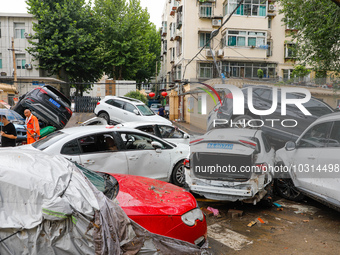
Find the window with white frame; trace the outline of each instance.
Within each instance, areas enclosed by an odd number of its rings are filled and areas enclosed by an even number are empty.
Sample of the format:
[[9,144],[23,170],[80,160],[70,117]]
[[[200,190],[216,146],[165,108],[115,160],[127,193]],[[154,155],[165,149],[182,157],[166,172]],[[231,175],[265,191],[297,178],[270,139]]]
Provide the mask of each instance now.
[[14,23],[14,32],[15,38],[25,38],[25,23]]
[[292,72],[293,74],[293,69],[283,69],[283,79],[286,80],[292,78],[293,78]]
[[177,56],[180,56],[182,53],[182,40],[180,37],[176,42],[176,52]]
[[272,41],[270,40],[268,41],[267,42],[267,57],[272,56]]
[[199,63],[199,77],[202,78],[213,78],[213,64],[211,63]]
[[[243,31],[241,31],[229,30],[227,34],[227,39],[225,43],[229,46],[235,46],[242,47],[247,46],[256,47],[265,46],[266,44],[266,32]],[[222,46],[223,44],[224,43],[222,39]]]
[[176,72],[175,79],[177,80],[181,80],[181,67],[183,66],[179,65],[177,66],[176,67]]
[[175,48],[171,47],[173,48],[170,48],[170,62],[174,62],[175,58]]
[[293,43],[286,43],[285,46],[285,58],[294,58],[295,56],[294,52],[295,44]]
[[[250,16],[257,16],[266,17],[267,9],[267,1],[265,0],[244,0],[244,1],[236,11],[233,15]],[[238,4],[238,0],[229,0],[224,3],[223,12],[224,15],[229,14],[231,14],[237,6]]]
[[206,2],[202,2],[204,3],[200,3],[199,8],[199,17],[204,18],[209,18],[213,16],[213,8],[212,3]]
[[26,60],[25,55],[26,54],[15,54],[16,62],[17,69],[25,69]]
[[206,44],[206,49],[207,48],[209,48],[209,44],[211,43],[207,44],[207,46],[206,43],[210,40],[210,33],[199,33],[199,46],[200,48],[204,47]]

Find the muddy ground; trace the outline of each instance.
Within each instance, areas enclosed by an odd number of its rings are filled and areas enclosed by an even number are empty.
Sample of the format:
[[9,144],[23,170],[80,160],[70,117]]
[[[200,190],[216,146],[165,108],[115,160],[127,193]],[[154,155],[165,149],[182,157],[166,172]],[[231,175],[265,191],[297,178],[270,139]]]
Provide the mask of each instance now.
[[[220,216],[207,216],[209,242],[209,246],[212,254],[276,254],[340,254],[340,213],[325,206],[311,199],[305,199],[300,203],[294,202],[279,198],[275,201],[282,206],[282,210],[276,207],[266,208],[259,205],[210,201],[202,198],[197,198],[200,207],[203,208],[211,207],[219,210]],[[228,209],[235,209],[243,211],[242,216],[235,216],[235,214],[233,219],[228,213]],[[257,223],[251,227],[246,226],[253,220]],[[257,219],[258,217],[266,223],[260,223]]]

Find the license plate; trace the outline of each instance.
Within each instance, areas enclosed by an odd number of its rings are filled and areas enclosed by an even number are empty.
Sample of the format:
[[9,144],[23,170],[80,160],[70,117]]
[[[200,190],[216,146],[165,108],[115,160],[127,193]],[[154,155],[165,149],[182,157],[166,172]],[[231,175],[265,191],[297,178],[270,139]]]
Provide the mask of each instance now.
[[60,108],[60,104],[56,102],[56,101],[51,98],[50,97],[49,101],[59,108]]
[[233,144],[225,143],[208,143],[207,146],[208,149],[228,149],[232,150],[233,148]]

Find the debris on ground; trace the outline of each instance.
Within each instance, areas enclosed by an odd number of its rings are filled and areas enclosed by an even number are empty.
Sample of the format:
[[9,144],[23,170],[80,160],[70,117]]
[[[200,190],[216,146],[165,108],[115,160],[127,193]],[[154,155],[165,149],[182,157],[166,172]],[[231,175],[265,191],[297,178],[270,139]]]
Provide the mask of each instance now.
[[252,221],[246,226],[250,227],[254,226],[256,223],[256,221]]
[[219,210],[211,207],[209,207],[211,206],[207,207],[207,211],[208,210],[212,212],[214,216],[218,216],[219,214]]
[[257,219],[257,222],[258,220],[261,224],[265,224],[265,223],[259,216]]
[[274,202],[273,205],[278,208],[283,208],[281,207],[283,206],[278,203]]
[[243,215],[243,211],[241,210],[229,209],[228,212],[228,216],[232,218],[233,219],[239,217]]
[[213,216],[213,212],[209,210],[206,209],[208,208],[204,208],[202,207],[201,209],[204,214],[208,217]]

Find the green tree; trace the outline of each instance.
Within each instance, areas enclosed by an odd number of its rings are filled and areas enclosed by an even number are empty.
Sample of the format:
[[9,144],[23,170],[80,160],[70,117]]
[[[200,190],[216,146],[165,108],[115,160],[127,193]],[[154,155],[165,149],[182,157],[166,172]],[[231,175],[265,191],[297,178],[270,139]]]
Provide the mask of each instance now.
[[125,93],[125,97],[128,97],[140,100],[141,101],[146,104],[148,100],[147,97],[138,90],[134,91],[131,91],[126,94]]
[[262,79],[264,75],[264,73],[262,69],[258,69],[257,72],[257,74],[258,78]]
[[137,80],[138,82],[147,80],[150,76],[154,76],[156,59],[159,54],[160,44],[160,38],[155,39],[157,36],[156,28],[149,20],[149,15],[146,10],[141,7],[139,0],[130,0],[128,3],[124,0],[95,0],[95,9],[97,13],[101,18],[101,22],[103,34],[103,38],[100,46],[102,53],[102,61],[105,73],[111,78],[118,80]]
[[[83,91],[90,87],[90,84],[100,79],[103,73],[102,66],[100,62],[98,44],[100,33],[98,29],[100,25],[98,20],[91,8],[91,3],[86,4],[84,0],[75,0],[71,1],[63,0],[27,0],[29,13],[33,15],[38,22],[33,25],[33,29],[35,33],[30,41],[33,46],[27,49],[30,54],[39,62],[39,69],[47,71],[51,75],[57,75],[61,78],[74,84],[78,94],[82,95]],[[85,86],[83,83],[89,83]]]
[[301,65],[297,65],[293,67],[295,68],[294,69],[292,73],[292,74],[294,77],[298,77],[300,81],[302,77],[304,77],[308,75],[311,71],[311,70],[306,68],[305,66]]
[[340,71],[340,49],[339,45],[340,31],[340,9],[335,3],[328,0],[279,0],[282,7],[281,12],[285,15],[283,20],[290,28],[294,28],[296,30],[291,34],[296,43],[296,56],[299,61],[305,65],[312,66],[314,70]]

